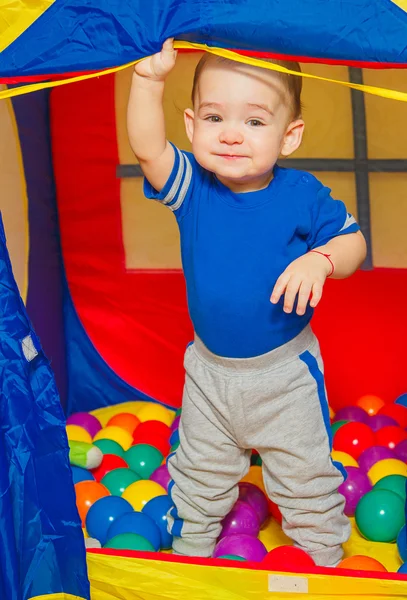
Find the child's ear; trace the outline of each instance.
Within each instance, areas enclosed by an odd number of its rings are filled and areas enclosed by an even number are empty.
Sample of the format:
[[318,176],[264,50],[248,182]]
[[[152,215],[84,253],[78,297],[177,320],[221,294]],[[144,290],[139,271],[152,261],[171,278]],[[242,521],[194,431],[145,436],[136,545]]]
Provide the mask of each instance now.
[[303,119],[296,119],[289,124],[285,133],[282,145],[281,151],[281,155],[286,157],[292,154],[301,145],[305,125]]
[[189,108],[184,111],[184,119],[187,136],[190,142],[192,143],[193,134],[194,130],[194,111]]

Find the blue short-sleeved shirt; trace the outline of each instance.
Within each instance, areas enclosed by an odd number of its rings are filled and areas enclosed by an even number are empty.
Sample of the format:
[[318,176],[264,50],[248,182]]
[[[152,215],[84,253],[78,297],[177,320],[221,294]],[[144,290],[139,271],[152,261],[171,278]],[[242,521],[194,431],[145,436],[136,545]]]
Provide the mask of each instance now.
[[221,183],[214,174],[202,168],[191,153],[182,152],[175,148],[175,163],[167,183],[159,194],[145,179],[144,192],[147,198],[155,199],[168,206],[175,214],[180,229],[182,261],[186,282],[189,311],[196,333],[213,353],[230,358],[243,358],[261,355],[291,340],[310,322],[313,310],[308,307],[304,316],[283,312],[283,297],[276,306],[270,303],[270,295],[278,278],[291,262],[312,249],[323,245],[336,236],[358,231],[359,227],[342,202],[333,199],[328,189],[309,173],[275,166],[273,178],[267,188],[255,192],[235,193]]

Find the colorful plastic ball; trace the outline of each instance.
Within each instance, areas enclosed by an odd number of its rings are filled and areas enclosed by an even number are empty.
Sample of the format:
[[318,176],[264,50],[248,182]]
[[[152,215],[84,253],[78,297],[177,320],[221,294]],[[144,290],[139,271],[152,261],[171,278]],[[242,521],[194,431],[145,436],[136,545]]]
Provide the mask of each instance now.
[[401,394],[395,401],[395,404],[400,405],[407,407],[407,393],[403,393],[405,394]]
[[179,428],[180,420],[180,415],[177,415],[172,424],[170,430],[171,428],[171,432],[175,431],[174,430]]
[[150,481],[154,481],[163,487],[168,492],[168,487],[171,480],[171,477],[168,471],[166,464],[162,464],[154,471],[150,477]]
[[369,478],[373,485],[374,485],[381,479],[389,475],[402,475],[407,477],[407,465],[399,459],[393,459],[389,459],[381,460],[371,467],[367,474]]
[[97,481],[101,481],[104,476],[111,471],[121,468],[127,468],[128,466],[126,461],[120,456],[114,455],[105,454],[100,465],[97,468],[92,470],[92,473]]
[[97,500],[110,495],[108,489],[97,481],[83,481],[78,483],[74,486],[76,495],[76,503],[79,515],[83,526],[85,525],[86,516],[90,508]]
[[118,468],[109,472],[102,478],[101,482],[110,492],[114,496],[122,496],[126,488],[133,483],[140,480],[140,476],[129,468]]
[[170,449],[170,443],[165,439],[162,436],[144,431],[139,432],[137,429],[134,434],[133,439],[134,445],[147,444],[159,450],[163,456],[167,456]]
[[367,449],[360,455],[358,460],[360,468],[367,473],[377,462],[387,459],[396,458],[395,453],[390,449],[383,446],[376,446],[376,445]]
[[366,424],[368,422],[369,416],[366,411],[361,408],[357,406],[348,406],[340,409],[335,415],[333,422],[341,421],[344,420],[352,422],[361,422]]
[[82,427],[77,425],[70,424],[66,426],[66,432],[68,441],[73,441],[90,443],[92,442],[92,438],[88,431]]
[[315,567],[315,563],[311,556],[301,549],[293,546],[286,545],[280,546],[273,549],[267,554],[262,563],[263,565],[268,566],[271,570],[282,571],[291,571],[302,570]]
[[90,508],[87,514],[85,521],[86,530],[89,536],[97,539],[103,546],[107,539],[107,532],[116,519],[125,514],[133,511],[131,506],[125,499],[115,496],[109,496],[97,500]]
[[407,562],[407,536],[406,525],[403,525],[403,526],[399,532],[397,538],[397,547],[400,558],[403,562]]
[[400,404],[387,404],[381,408],[378,414],[386,415],[396,420],[400,427],[407,428],[407,407]]
[[115,455],[119,456],[123,458],[125,453],[123,447],[118,443],[112,440],[108,439],[102,439],[95,441],[93,441],[93,445],[97,446],[103,454],[108,454]]
[[385,405],[385,402],[379,397],[375,395],[369,395],[371,394],[363,396],[357,400],[356,405],[366,411],[369,416],[376,415],[381,408]]
[[159,450],[148,444],[138,444],[131,447],[125,454],[125,459],[129,467],[138,474],[139,474],[142,479],[148,479],[152,474],[162,463],[164,456]]
[[106,535],[106,542],[118,535],[129,533],[133,533],[142,536],[151,543],[155,551],[159,551],[161,541],[160,532],[156,524],[151,517],[141,512],[132,511],[122,515],[113,522],[109,528]]
[[262,490],[253,484],[246,482],[241,482],[239,485],[239,500],[247,503],[255,510],[261,527],[266,521],[269,516],[269,510],[268,499]]
[[400,566],[400,567],[397,572],[399,574],[407,574],[407,562]]
[[220,538],[237,534],[244,534],[257,537],[260,529],[260,523],[255,510],[248,503],[238,500],[235,504],[230,512],[223,520]]
[[397,421],[386,415],[381,414],[377,414],[370,417],[368,424],[372,430],[372,431],[376,432],[387,426],[398,426]]
[[179,407],[175,413],[175,417],[177,417],[181,415],[182,411],[182,407],[180,407],[180,409]]
[[125,499],[131,504],[134,510],[141,512],[144,506],[153,498],[160,496],[167,495],[165,489],[160,485],[152,481],[140,480],[127,487],[122,496]]
[[216,545],[213,555],[214,558],[221,556],[230,554],[239,556],[249,561],[260,562],[263,560],[267,553],[266,549],[262,542],[255,537],[243,534],[238,534],[222,538]]
[[107,426],[117,426],[128,431],[132,435],[140,423],[140,421],[136,415],[129,413],[119,413],[110,418],[108,422],[107,421]]
[[358,503],[355,514],[356,524],[358,529],[362,536],[371,541],[380,542],[394,542],[400,530],[405,522],[404,503],[400,497],[392,491],[380,489],[374,489],[366,494]]
[[379,445],[385,446],[393,450],[402,441],[407,440],[407,432],[399,426],[387,426],[380,429],[376,434],[376,443]]
[[259,454],[255,453],[254,452],[251,456],[251,460],[250,461],[251,465],[255,465],[262,466],[263,462],[261,457]]
[[162,421],[153,420],[149,420],[139,424],[137,430],[137,434],[149,434],[162,437],[164,440],[168,441],[170,437],[172,429]]
[[345,498],[345,507],[344,511],[347,516],[354,516],[357,504],[364,495],[372,489],[372,486],[366,473],[362,469],[355,467],[346,467],[347,478],[340,486],[338,490]]
[[374,571],[383,572],[388,572],[384,565],[375,559],[367,556],[359,555],[356,555],[343,559],[337,567],[342,569],[359,570]]
[[350,421],[342,420],[341,421],[337,421],[332,423],[331,425],[331,429],[332,437],[334,437],[337,431],[344,425]]
[[173,505],[171,499],[167,496],[158,496],[150,500],[143,508],[142,513],[147,515],[154,521],[158,528],[160,533],[160,547],[163,549],[170,549],[172,545],[172,536],[168,531],[167,515]]
[[346,453],[338,450],[333,450],[331,453],[331,457],[334,462],[337,462],[341,464],[345,467],[352,466],[354,467],[358,467],[358,463],[353,457]]
[[79,467],[71,465],[72,474],[73,478],[73,483],[76,484],[82,481],[94,481],[95,479],[91,472],[84,468]]
[[282,515],[278,505],[274,502],[272,500],[268,499],[268,504],[270,516],[271,515],[281,526],[282,522]]
[[350,455],[357,460],[362,452],[375,444],[375,437],[373,432],[368,425],[364,423],[350,422],[341,427],[336,434],[333,441],[333,449],[344,452]]
[[174,419],[174,414],[164,407],[158,404],[148,403],[141,408],[137,413],[138,418],[142,422],[153,420],[161,421],[170,427]]
[[401,497],[404,502],[406,501],[406,493],[407,477],[399,475],[389,475],[379,480],[375,485],[373,489],[386,489],[391,491],[397,494]]
[[255,465],[256,466],[251,466],[247,474],[242,478],[241,482],[247,482],[257,486],[260,489],[266,494],[266,490],[265,490],[262,472],[262,467]]
[[150,542],[142,536],[132,533],[125,533],[118,535],[108,541],[104,546],[104,548],[111,549],[122,550],[126,550],[148,552],[154,552],[154,548]]
[[103,439],[108,439],[112,440],[116,442],[126,450],[130,447],[133,442],[133,437],[128,431],[116,426],[110,426],[104,428],[97,433],[93,440],[94,442]]
[[246,559],[242,557],[234,555],[228,554],[229,555],[224,555],[216,557],[219,559],[228,560],[234,561],[245,562],[246,562]]
[[78,412],[70,415],[66,421],[67,425],[76,425],[81,427],[85,429],[90,435],[91,439],[101,430],[102,426],[99,420],[93,415],[89,413],[85,412]]
[[394,452],[396,457],[404,462],[407,462],[407,440],[405,440],[401,442],[395,447]]
[[178,441],[173,445],[171,446],[170,450],[170,454],[176,452],[178,448],[180,445],[180,441]]
[[172,446],[180,440],[179,434],[179,430],[177,429],[172,432],[172,433],[169,441],[171,446]]

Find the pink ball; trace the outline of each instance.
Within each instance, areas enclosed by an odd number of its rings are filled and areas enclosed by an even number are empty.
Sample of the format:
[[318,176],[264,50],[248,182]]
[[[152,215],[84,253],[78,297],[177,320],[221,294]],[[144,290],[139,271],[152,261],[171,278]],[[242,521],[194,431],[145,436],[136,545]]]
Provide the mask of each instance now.
[[102,429],[102,426],[98,419],[93,415],[89,413],[85,412],[79,412],[75,413],[68,417],[67,421],[67,425],[76,425],[81,427],[86,430],[90,434],[92,438]]
[[377,414],[369,417],[368,424],[375,433],[384,427],[392,425],[393,426],[398,426],[398,424],[395,420],[390,417],[386,415]]
[[230,513],[223,519],[223,525],[220,537],[221,538],[235,534],[244,534],[257,537],[260,529],[260,525],[258,517],[255,510],[246,502],[238,500],[235,504]]
[[268,552],[262,542],[255,537],[243,534],[239,534],[237,535],[233,535],[222,538],[216,545],[213,555],[214,558],[227,555],[234,555],[245,559],[248,561],[261,562]]
[[161,485],[168,493],[168,487],[171,480],[171,477],[165,464],[158,467],[152,474],[149,479]]
[[174,420],[172,424],[171,425],[171,432],[175,431],[179,426],[180,420],[180,415],[178,415]]
[[346,466],[347,478],[341,485],[337,491],[344,496],[346,502],[344,511],[347,516],[354,516],[357,504],[362,497],[372,489],[371,483],[366,473],[361,469],[357,467]]
[[403,440],[395,447],[394,452],[397,458],[407,463],[407,440]]
[[390,458],[396,458],[395,452],[384,446],[372,446],[368,448],[360,455],[358,460],[359,466],[363,471],[367,473],[373,465],[377,463],[378,461]]
[[248,482],[243,482],[239,484],[239,499],[249,504],[255,511],[259,520],[260,528],[265,522],[269,515],[268,499],[261,489],[255,485]]

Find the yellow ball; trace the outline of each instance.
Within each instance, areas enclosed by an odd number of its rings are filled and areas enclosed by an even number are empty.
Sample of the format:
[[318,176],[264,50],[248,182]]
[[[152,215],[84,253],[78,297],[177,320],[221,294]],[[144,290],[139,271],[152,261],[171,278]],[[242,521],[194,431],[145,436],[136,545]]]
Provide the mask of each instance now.
[[117,426],[107,426],[98,432],[93,439],[94,442],[99,440],[106,439],[112,440],[116,442],[121,445],[124,450],[128,450],[133,442],[133,437],[128,431],[121,428]]
[[128,486],[123,493],[121,497],[129,502],[135,511],[142,511],[143,507],[152,499],[158,496],[167,495],[164,488],[156,482],[148,480],[141,480],[133,483]]
[[259,488],[267,495],[264,484],[263,479],[262,471],[262,467],[258,465],[252,465],[249,470],[245,477],[240,482],[246,482],[251,483],[255,485]]
[[368,472],[368,476],[372,484],[374,485],[381,479],[389,475],[401,475],[407,478],[407,465],[402,461],[398,459],[394,459],[386,459],[379,461],[371,467],[371,468]]
[[68,441],[73,441],[91,443],[92,441],[91,435],[83,428],[79,426],[71,424],[66,426],[66,430]]
[[137,412],[137,416],[140,420],[142,422],[153,420],[161,421],[162,422],[169,426],[171,425],[174,419],[175,413],[173,413],[164,407],[158,404],[151,403],[145,405]]
[[332,460],[340,463],[345,467],[351,466],[354,467],[358,467],[358,464],[356,460],[350,455],[346,453],[341,451],[333,450],[331,453]]

